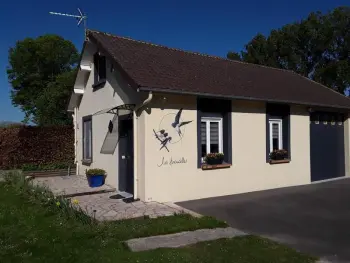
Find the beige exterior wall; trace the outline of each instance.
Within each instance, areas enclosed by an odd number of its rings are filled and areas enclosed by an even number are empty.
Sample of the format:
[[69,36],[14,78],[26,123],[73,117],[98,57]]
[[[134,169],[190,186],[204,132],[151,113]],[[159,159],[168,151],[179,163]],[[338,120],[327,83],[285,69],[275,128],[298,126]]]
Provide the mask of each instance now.
[[[103,88],[93,90],[92,86],[94,83],[94,66],[92,69],[87,81],[82,99],[77,112],[77,144],[76,148],[77,152],[77,163],[80,176],[85,174],[85,169],[96,168],[101,168],[106,170],[107,174],[106,183],[117,188],[118,186],[118,144],[113,154],[104,154],[100,153],[108,128],[109,121],[113,119],[114,115],[112,114],[101,114],[92,117],[92,132],[93,136],[92,143],[92,163],[88,166],[82,164],[82,131],[83,133],[82,117],[93,114],[101,110],[127,103],[138,103],[139,96],[123,79],[119,73],[114,69],[112,73],[110,61],[107,61],[107,81]],[[90,56],[85,54],[85,57],[90,57],[90,61],[92,62],[92,54],[96,52],[91,46],[90,49],[85,51],[90,53]]]
[[[140,198],[146,201],[180,201],[269,189],[310,183],[310,158],[309,127],[309,115],[305,107],[292,106],[290,122],[291,128],[291,163],[270,165],[266,161],[266,124],[265,103],[245,101],[232,101],[232,165],[229,169],[205,170],[197,169],[197,127],[196,98],[191,96],[166,96],[156,96],[152,102],[150,113],[143,112],[144,120],[144,179],[139,178]],[[173,118],[180,108],[183,108],[182,121],[193,121],[185,127],[183,136],[181,141],[168,145],[169,153],[164,149],[160,150],[160,142],[155,138],[153,130],[160,130],[165,119]],[[185,163],[170,164],[171,160],[184,160]],[[169,163],[161,165],[167,161]]]

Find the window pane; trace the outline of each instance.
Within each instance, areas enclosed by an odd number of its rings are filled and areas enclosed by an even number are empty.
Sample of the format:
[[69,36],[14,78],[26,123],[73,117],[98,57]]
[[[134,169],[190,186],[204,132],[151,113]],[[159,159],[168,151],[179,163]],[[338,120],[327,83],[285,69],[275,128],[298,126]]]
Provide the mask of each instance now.
[[207,155],[206,149],[207,145],[206,147],[206,122],[201,122],[201,157],[205,157],[206,153]]
[[104,56],[100,56],[99,61],[99,77],[100,81],[102,79],[106,79],[106,57]]
[[211,122],[210,125],[210,143],[213,144],[218,144],[219,142],[219,123],[217,122]]
[[202,146],[204,144],[206,144],[206,122],[201,122],[201,142]]
[[88,127],[87,132],[87,158],[90,159],[91,159],[91,121],[88,121],[87,123]]
[[91,123],[92,125],[91,120],[87,121],[86,121],[83,123],[84,127],[83,126],[84,132],[84,136],[83,140],[84,146],[83,159],[91,159],[92,145],[92,135],[91,128],[92,130]]
[[211,144],[210,146],[211,148],[210,149],[211,153],[218,153],[219,151],[219,145],[217,144]]
[[282,126],[282,122],[280,121],[271,121],[270,124],[270,138],[271,142],[270,147],[271,147],[270,151],[281,149],[282,149],[282,129],[281,131]]
[[278,140],[279,134],[279,125],[277,123],[273,123],[272,126],[272,131],[273,129],[272,134],[273,139],[277,138]]
[[273,138],[273,150],[278,150],[279,148],[279,142],[278,138]]
[[210,125],[210,152],[213,153],[218,153],[219,151],[219,123],[217,122],[211,122]]

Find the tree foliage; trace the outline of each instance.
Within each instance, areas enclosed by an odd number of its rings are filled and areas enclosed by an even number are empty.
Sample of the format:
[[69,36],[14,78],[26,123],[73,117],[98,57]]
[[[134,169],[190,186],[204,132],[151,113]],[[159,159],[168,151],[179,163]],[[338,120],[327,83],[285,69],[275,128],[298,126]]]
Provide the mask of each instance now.
[[[327,86],[343,94],[350,84],[350,7],[339,7],[328,13],[324,14],[318,12],[314,13],[310,13],[308,17],[298,22],[286,25],[279,29],[272,30],[267,37],[259,33],[250,41],[245,46],[239,57],[246,62],[291,70]],[[231,60],[231,53],[235,52],[229,52],[227,56]]]
[[233,51],[229,51],[231,52],[228,52],[227,57],[228,59],[240,61],[242,60],[241,55],[238,53]]
[[29,38],[17,42],[15,46],[9,49],[9,65],[7,71],[9,81],[12,87],[11,94],[12,104],[20,108],[25,114],[25,122],[30,121],[39,125],[66,124],[71,122],[68,115],[62,113],[68,103],[69,95],[68,89],[72,90],[74,84],[74,80],[73,76],[74,68],[79,59],[79,55],[73,43],[56,35],[44,35],[35,39]]

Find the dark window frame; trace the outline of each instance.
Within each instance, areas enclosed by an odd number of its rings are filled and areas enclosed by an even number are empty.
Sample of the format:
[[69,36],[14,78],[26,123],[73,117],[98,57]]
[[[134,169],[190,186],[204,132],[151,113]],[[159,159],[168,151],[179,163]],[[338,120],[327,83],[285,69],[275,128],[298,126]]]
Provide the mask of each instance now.
[[218,117],[218,113],[222,118],[223,143],[224,163],[232,164],[232,100],[214,99],[201,97],[197,99],[197,167],[200,168],[202,167],[202,159],[201,155],[202,151],[201,142],[201,117]]
[[290,105],[282,104],[278,104],[266,103],[266,162],[269,163],[270,161],[270,120],[279,119],[283,120],[282,121],[282,134],[283,148],[288,151],[288,159],[291,160],[291,146],[290,117]]
[[106,82],[107,67],[106,58],[107,57],[103,56],[97,52],[94,55],[93,59],[94,61],[94,81],[93,88],[96,88],[103,87]]
[[[92,115],[88,115],[83,117],[82,118],[82,163],[86,165],[90,165],[92,163],[93,159],[93,128]],[[91,123],[91,140],[90,138],[91,144],[90,148],[91,150],[91,156],[90,158],[86,158],[85,151],[85,127],[84,123],[88,121],[92,122]]]

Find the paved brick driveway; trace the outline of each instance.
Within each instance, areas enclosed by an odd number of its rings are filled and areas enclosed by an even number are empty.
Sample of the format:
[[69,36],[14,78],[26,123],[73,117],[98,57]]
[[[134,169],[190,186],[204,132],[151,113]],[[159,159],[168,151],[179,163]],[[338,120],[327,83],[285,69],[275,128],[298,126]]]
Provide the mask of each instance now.
[[262,235],[289,245],[297,249],[334,262],[350,262],[350,179],[343,179],[334,181],[304,186],[293,187],[259,192],[198,200],[178,203],[179,205],[205,215],[210,215],[226,221],[233,227],[254,234]]

